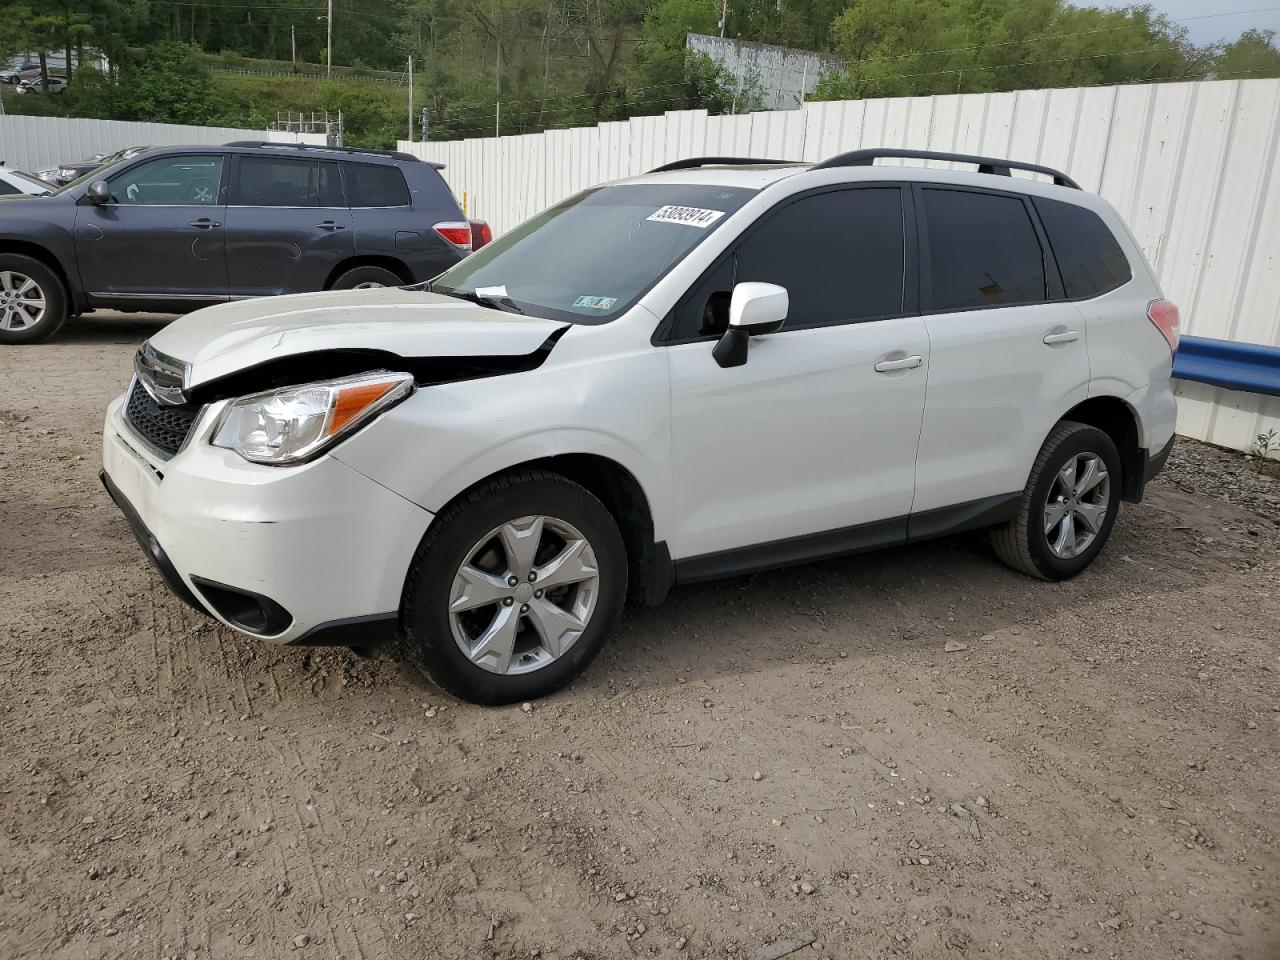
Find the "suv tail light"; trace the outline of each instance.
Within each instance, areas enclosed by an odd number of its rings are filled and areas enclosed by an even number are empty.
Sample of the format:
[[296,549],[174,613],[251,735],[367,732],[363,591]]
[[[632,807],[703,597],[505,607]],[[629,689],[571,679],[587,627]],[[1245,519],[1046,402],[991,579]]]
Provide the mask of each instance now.
[[1168,300],[1158,299],[1150,302],[1147,312],[1148,318],[1164,337],[1168,344],[1172,353],[1176,353],[1180,338],[1180,315],[1177,306]]
[[442,222],[434,224],[433,229],[444,239],[458,248],[468,251],[472,249],[472,227],[470,222]]
[[490,227],[487,222],[480,220],[470,220],[472,252],[476,251],[492,241],[492,232]]

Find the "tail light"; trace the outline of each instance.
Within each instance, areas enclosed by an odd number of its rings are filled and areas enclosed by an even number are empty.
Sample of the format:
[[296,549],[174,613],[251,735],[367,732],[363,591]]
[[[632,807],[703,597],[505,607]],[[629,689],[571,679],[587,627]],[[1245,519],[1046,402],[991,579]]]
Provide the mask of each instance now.
[[442,222],[434,224],[433,229],[443,238],[456,247],[469,252],[472,247],[472,227],[470,222]]
[[1164,337],[1172,352],[1176,354],[1180,338],[1180,315],[1177,306],[1168,300],[1158,299],[1150,302],[1147,312],[1148,318]]
[[480,220],[471,220],[471,245],[473,253],[492,241],[492,232],[488,223]]

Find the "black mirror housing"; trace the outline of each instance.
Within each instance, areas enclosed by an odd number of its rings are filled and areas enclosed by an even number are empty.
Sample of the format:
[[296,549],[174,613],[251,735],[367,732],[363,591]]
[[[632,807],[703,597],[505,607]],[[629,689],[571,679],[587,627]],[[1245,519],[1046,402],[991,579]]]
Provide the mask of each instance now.
[[742,327],[731,326],[724,333],[713,349],[712,354],[713,358],[720,367],[726,368],[744,365],[747,361],[750,333]]
[[105,181],[99,180],[91,183],[87,189],[84,196],[90,203],[98,205],[109,203],[111,198],[109,187]]

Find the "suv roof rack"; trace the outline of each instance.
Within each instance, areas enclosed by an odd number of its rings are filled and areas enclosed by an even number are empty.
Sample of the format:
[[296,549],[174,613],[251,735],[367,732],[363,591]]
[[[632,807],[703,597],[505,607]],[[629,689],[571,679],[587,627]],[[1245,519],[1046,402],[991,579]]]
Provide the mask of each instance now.
[[670,162],[657,167],[647,172],[654,173],[697,168],[709,165],[774,165],[799,163],[794,161],[740,157],[712,157],[703,157],[688,158]]
[[257,147],[325,151],[352,154],[380,156],[405,161],[424,162],[436,169],[444,169],[444,164],[424,160],[405,152],[375,149],[298,143],[290,143],[254,140],[231,141],[223,145],[230,147]]
[[1066,174],[1058,170],[1042,165],[982,156],[954,153],[892,148],[871,148],[852,151],[840,154],[814,165],[811,169],[820,169],[853,166],[871,166],[876,159],[887,158],[900,158],[958,162],[976,164],[980,173],[1010,177],[1013,169],[1039,173],[1052,177],[1054,184],[1080,190],[1079,184]]

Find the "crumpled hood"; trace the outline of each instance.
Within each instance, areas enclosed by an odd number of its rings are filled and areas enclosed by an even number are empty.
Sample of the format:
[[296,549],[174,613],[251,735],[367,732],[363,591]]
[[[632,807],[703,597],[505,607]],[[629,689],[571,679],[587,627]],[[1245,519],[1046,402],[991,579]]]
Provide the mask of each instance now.
[[565,323],[507,313],[426,291],[383,288],[337,291],[252,299],[202,309],[177,319],[149,340],[156,351],[190,365],[186,386],[194,387],[279,357],[330,350],[377,350],[412,359],[437,357],[518,356],[533,353]]

